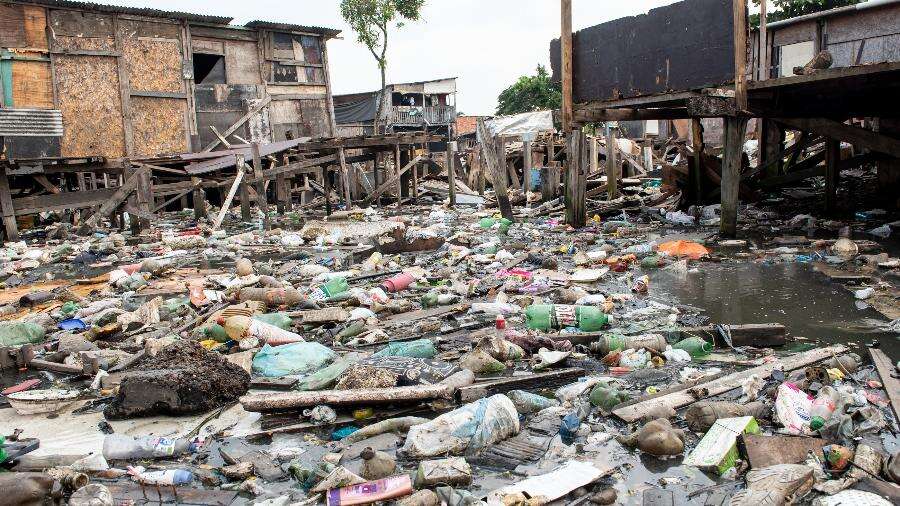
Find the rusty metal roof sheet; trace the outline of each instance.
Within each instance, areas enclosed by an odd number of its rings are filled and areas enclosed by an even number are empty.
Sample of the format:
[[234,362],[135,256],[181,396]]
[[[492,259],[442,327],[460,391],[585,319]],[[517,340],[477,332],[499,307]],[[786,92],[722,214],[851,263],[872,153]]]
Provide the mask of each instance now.
[[150,17],[182,19],[189,21],[228,25],[234,18],[228,17],[189,13],[177,11],[170,11],[148,8],[129,7],[117,6],[88,2],[68,0],[25,0],[25,2],[44,6],[97,12],[131,14]]
[[59,137],[63,136],[63,129],[62,116],[60,110],[40,109],[30,109],[0,108],[0,137],[6,136],[13,137],[42,137],[46,136]]
[[278,30],[304,32],[319,34],[329,37],[335,37],[342,32],[336,29],[323,27],[300,25],[286,23],[272,22],[259,20],[255,20],[245,24],[244,26],[250,28],[272,30]]

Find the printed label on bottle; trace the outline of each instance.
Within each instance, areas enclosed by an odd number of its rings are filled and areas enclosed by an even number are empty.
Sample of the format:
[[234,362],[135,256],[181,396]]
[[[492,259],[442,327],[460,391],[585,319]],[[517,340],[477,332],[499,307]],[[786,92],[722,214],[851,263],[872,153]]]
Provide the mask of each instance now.
[[554,310],[558,328],[570,327],[577,326],[577,321],[576,306],[570,305],[555,305]]
[[155,441],[154,448],[154,454],[157,456],[170,456],[174,455],[175,451],[176,443],[175,439],[167,438],[159,438]]

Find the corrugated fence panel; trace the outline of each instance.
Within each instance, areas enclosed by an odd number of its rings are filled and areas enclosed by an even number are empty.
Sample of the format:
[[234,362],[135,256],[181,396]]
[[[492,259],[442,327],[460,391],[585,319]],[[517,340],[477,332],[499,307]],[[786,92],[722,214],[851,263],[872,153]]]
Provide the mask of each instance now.
[[63,135],[62,111],[43,109],[24,109],[0,108],[0,137],[35,137],[48,136],[59,137]]

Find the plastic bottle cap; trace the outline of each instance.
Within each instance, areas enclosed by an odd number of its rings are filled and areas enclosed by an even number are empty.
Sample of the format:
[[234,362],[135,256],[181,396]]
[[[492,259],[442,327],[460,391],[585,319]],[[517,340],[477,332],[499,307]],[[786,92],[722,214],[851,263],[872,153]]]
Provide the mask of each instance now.
[[818,430],[824,426],[824,421],[823,417],[815,416],[811,418],[810,424],[810,428],[813,430]]

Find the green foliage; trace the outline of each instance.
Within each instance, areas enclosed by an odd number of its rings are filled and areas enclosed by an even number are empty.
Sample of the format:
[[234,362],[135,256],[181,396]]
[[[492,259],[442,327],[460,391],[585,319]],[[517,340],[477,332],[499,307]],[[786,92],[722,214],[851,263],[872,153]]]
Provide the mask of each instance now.
[[342,16],[356,33],[358,42],[366,46],[373,55],[378,63],[379,68],[383,71],[387,65],[386,54],[388,42],[388,30],[399,16],[400,20],[395,23],[398,28],[403,26],[403,20],[418,21],[425,0],[341,0],[340,7]]
[[504,90],[498,97],[498,104],[496,114],[501,115],[506,115],[550,109],[560,109],[562,101],[561,85],[552,82],[546,68],[542,65],[538,65],[535,76],[521,76],[516,83]]
[[[840,7],[859,3],[864,0],[773,0],[772,3],[777,8],[772,12],[767,13],[767,22],[773,22]],[[754,27],[759,25],[759,15],[753,15],[751,18],[751,23]],[[754,4],[759,5],[761,0],[753,0]]]

